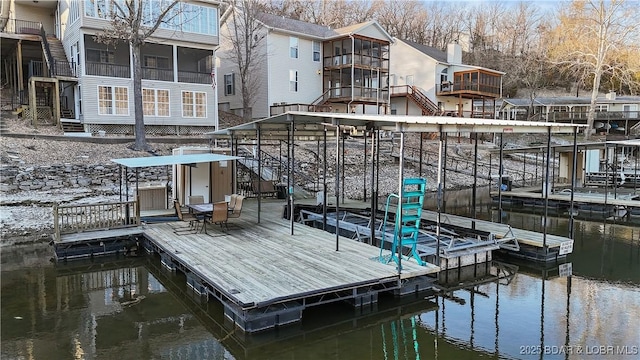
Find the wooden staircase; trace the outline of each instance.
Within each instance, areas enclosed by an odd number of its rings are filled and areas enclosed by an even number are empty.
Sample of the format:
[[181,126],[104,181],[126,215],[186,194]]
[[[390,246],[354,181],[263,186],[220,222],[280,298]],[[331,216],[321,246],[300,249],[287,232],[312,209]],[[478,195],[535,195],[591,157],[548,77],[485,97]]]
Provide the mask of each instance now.
[[422,115],[427,116],[433,116],[439,113],[439,109],[437,105],[432,102],[428,97],[417,88],[414,86],[410,86],[407,94],[409,98],[413,100],[422,110]]
[[[46,40],[49,46],[49,48],[52,59],[49,59],[52,63],[49,64],[49,68],[54,68],[51,72],[53,76],[57,75],[66,76],[74,76],[62,44],[59,39],[52,35],[47,35]],[[43,52],[44,50],[44,41],[43,43]]]

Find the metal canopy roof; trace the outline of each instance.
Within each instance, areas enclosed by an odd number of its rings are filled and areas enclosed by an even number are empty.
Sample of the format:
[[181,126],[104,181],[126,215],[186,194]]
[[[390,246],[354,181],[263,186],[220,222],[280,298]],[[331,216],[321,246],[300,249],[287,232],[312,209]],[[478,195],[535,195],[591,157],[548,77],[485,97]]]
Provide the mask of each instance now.
[[200,163],[215,162],[239,159],[242,157],[206,153],[204,154],[198,154],[176,155],[164,156],[142,157],[133,158],[111,159],[111,161],[130,168],[148,167],[170,165],[179,165]]
[[295,126],[295,135],[298,139],[305,138],[318,137],[324,134],[324,127],[328,128],[327,135],[332,136],[336,125],[362,128],[373,128],[395,132],[468,132],[509,133],[547,133],[548,129],[553,133],[573,133],[575,127],[585,127],[586,125],[543,122],[452,117],[386,115],[378,115],[290,111],[286,113],[220,130],[205,134],[213,138],[227,138],[231,136],[250,139],[256,139],[258,126],[261,130],[261,138],[266,140],[273,139],[287,139],[290,124],[293,122]]

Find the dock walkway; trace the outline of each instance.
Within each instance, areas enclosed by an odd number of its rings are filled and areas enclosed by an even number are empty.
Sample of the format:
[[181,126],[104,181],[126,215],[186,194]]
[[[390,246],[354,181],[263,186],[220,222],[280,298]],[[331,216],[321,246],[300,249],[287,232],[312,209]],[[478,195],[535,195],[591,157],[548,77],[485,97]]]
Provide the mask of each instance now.
[[439,268],[435,265],[421,266],[415,263],[405,262],[400,277],[394,263],[384,264],[378,261],[379,248],[345,238],[340,238],[338,251],[336,251],[335,235],[311,227],[295,225],[294,236],[290,235],[289,222],[281,218],[284,201],[262,201],[261,223],[257,225],[257,205],[255,201],[247,201],[243,207],[242,217],[229,221],[229,230],[223,232],[217,227],[211,227],[208,235],[185,230],[186,224],[180,222],[145,225],[144,234],[151,249],[159,253],[165,266],[186,272],[188,284],[197,291],[218,298],[225,306],[225,315],[245,331],[252,332],[300,320],[305,307],[341,300],[351,301],[356,307],[376,302],[378,292],[401,291],[411,283],[411,290],[418,288],[425,275],[438,272]]

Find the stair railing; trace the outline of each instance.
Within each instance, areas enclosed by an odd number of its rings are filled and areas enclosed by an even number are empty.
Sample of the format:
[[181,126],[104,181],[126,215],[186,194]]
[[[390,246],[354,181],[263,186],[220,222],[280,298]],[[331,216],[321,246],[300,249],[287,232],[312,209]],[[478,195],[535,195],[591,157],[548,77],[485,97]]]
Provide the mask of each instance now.
[[55,74],[53,57],[51,53],[50,46],[47,40],[46,33],[44,27],[41,23],[40,26],[40,35],[42,39],[42,44],[45,56],[45,60],[48,68],[49,70],[50,76],[54,76]]
[[439,107],[435,104],[415,86],[410,86],[408,93],[416,103],[418,103],[425,110],[432,115],[437,114]]

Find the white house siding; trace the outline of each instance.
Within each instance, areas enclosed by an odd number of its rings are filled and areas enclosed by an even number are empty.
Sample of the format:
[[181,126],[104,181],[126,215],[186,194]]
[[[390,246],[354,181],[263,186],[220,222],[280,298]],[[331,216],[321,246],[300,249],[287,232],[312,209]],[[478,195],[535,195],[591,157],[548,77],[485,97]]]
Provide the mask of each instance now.
[[[269,37],[269,71],[270,79],[268,92],[270,103],[278,103],[285,102],[289,104],[309,104],[322,94],[322,65],[321,61],[315,63],[312,58],[313,48],[313,40],[298,37],[298,59],[290,57],[289,45],[290,35],[272,32]],[[297,92],[290,91],[290,86],[289,76],[290,70],[296,70],[298,73],[298,87]]]
[[[11,1],[12,8],[10,10],[10,17],[16,19],[42,23],[43,27],[47,34],[55,34],[55,26],[54,17],[50,15],[55,11],[55,7],[47,5],[47,7],[37,6],[30,6],[28,2],[23,3]],[[1,0],[5,2],[10,0]]]
[[[83,118],[85,124],[122,124],[131,125],[135,124],[133,89],[133,82],[129,79],[125,79],[90,76],[84,76],[82,80]],[[169,90],[170,102],[170,117],[145,116],[145,125],[181,125],[216,126],[217,110],[213,89],[211,85],[152,81],[142,80],[142,88]],[[98,86],[128,87],[129,115],[98,115]],[[207,113],[205,118],[186,118],[182,116],[182,91],[207,92]]]
[[387,37],[380,29],[375,26],[376,25],[371,24],[357,31],[357,34],[363,36],[375,39],[386,39]]
[[[396,86],[407,85],[407,77],[413,77],[413,85],[417,86],[423,93],[433,101],[436,99],[435,93],[436,75],[439,80],[440,66],[437,61],[408,45],[400,41],[395,41],[390,48],[390,74],[395,76]],[[397,112],[398,115],[405,115],[405,111],[406,106],[397,104],[397,99],[392,99],[392,104],[398,105]],[[409,113],[412,115],[421,115],[421,110],[416,113]]]

